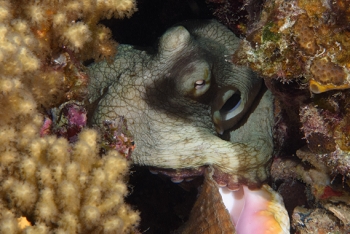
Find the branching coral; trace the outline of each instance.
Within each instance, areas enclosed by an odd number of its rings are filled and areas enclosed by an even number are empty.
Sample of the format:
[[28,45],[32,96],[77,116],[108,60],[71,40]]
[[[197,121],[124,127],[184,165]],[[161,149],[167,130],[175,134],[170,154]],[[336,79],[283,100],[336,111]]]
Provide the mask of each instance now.
[[[117,151],[110,151],[101,159],[97,153],[97,133],[92,130],[84,130],[79,136],[78,142],[71,148],[66,139],[53,137],[35,138],[24,145],[22,155],[18,155],[16,160],[2,170],[1,191],[2,206],[14,212],[2,213],[0,229],[2,233],[13,233],[9,230],[18,229],[15,217],[24,216],[31,222],[37,224],[33,227],[27,227],[26,231],[34,233],[40,225],[48,230],[52,230],[53,224],[57,227],[55,231],[62,230],[72,233],[78,232],[83,233],[90,232],[94,230],[111,230],[122,233],[130,230],[133,224],[138,221],[138,214],[130,209],[127,205],[123,204],[123,198],[128,192],[123,178],[128,169],[128,162]],[[2,166],[5,158],[1,157]],[[11,145],[16,142],[7,142]]]
[[[13,78],[20,79],[22,84],[27,86],[31,91],[35,100],[45,107],[59,103],[66,99],[74,99],[81,98],[87,79],[79,62],[92,58],[97,59],[108,58],[116,53],[116,44],[111,38],[111,33],[109,29],[98,23],[99,19],[105,18],[130,16],[136,9],[134,0],[99,2],[90,0],[82,1],[49,1],[41,3],[34,1],[7,1],[1,0],[0,5],[0,30],[1,34],[0,55],[0,61],[3,65],[0,69],[0,74],[14,83]],[[4,80],[2,84],[9,89],[12,82]],[[23,76],[25,72],[25,80]]]
[[0,115],[0,233],[20,233],[22,228],[27,233],[48,233],[54,230],[58,233],[84,233],[93,231],[109,233],[131,232],[139,218],[137,213],[124,203],[124,197],[127,193],[124,177],[128,169],[128,162],[115,151],[110,151],[101,159],[98,154],[97,133],[92,130],[83,130],[74,146],[65,139],[47,135],[42,128],[44,111],[67,100],[81,99],[86,91],[87,79],[81,61],[91,58],[100,59],[115,54],[115,42],[112,41],[109,29],[97,23],[102,18],[130,16],[136,9],[134,1],[130,0],[101,2],[89,0],[81,1],[9,1],[1,0],[0,5],[0,78],[0,104],[3,109]]

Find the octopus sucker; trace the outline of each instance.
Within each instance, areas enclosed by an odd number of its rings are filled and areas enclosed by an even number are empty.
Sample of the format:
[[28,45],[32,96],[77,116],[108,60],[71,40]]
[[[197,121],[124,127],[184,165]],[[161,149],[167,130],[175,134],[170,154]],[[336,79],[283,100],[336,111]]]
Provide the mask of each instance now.
[[273,120],[273,97],[260,78],[247,67],[236,65],[226,59],[227,55],[232,55],[238,47],[239,39],[228,29],[214,20],[205,21],[188,21],[175,26],[166,31],[159,41],[157,49],[150,50],[137,48],[129,45],[119,45],[118,53],[111,64],[104,62],[93,64],[88,71],[91,81],[89,86],[90,120],[91,125],[102,125],[106,121],[114,120],[122,116],[128,121],[128,129],[133,134],[135,148],[130,158],[134,164],[152,167],[152,172],[156,173],[156,169],[175,171],[172,181],[180,182],[190,176],[203,174],[204,168],[211,166],[213,180],[233,190],[247,186],[251,189],[256,188],[261,189],[269,174],[268,168],[273,150],[272,132]]

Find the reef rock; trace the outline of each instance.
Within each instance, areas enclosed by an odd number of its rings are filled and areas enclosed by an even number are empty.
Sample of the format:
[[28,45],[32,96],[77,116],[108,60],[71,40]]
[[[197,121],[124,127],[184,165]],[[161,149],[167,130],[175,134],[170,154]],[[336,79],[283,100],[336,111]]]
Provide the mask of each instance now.
[[349,52],[350,45],[348,25],[350,21],[349,14],[349,2],[341,0],[333,1],[307,0],[294,0],[290,1],[276,0],[269,0],[264,3],[260,17],[247,31],[247,37],[242,43],[234,56],[234,60],[240,64],[249,64],[250,67],[264,77],[269,78],[279,79],[285,82],[289,82],[294,79],[304,77],[304,83],[308,82],[310,91],[314,93],[320,93],[336,89],[346,89],[350,87]]
[[[237,189],[237,196],[245,198],[246,206],[262,207],[245,216],[245,221],[249,222],[250,218],[256,221],[267,218],[267,222],[276,224],[281,233],[289,233],[289,220],[280,198],[274,200],[267,185],[261,186],[268,176],[268,167],[272,153],[273,97],[263,84],[263,80],[258,77],[247,67],[234,65],[229,59],[238,46],[239,40],[231,31],[215,21],[192,21],[170,28],[160,39],[158,49],[141,49],[127,45],[120,45],[113,64],[103,63],[94,64],[90,67],[89,74],[92,80],[89,88],[90,96],[89,100],[92,125],[101,125],[117,119],[121,116],[127,120],[129,129],[133,136],[135,148],[130,157],[134,164],[150,166],[173,176],[173,181],[178,182],[189,176],[198,175],[206,171],[203,167],[210,165],[211,172],[202,189],[214,192],[203,193],[197,203],[197,207],[204,205],[206,209],[219,211],[218,205],[223,206],[217,189],[218,185],[227,187],[227,194]],[[253,195],[269,199],[255,203],[247,202]],[[229,216],[226,227],[230,230],[235,218]],[[253,227],[262,230],[268,230],[258,221]],[[204,223],[201,228],[197,233],[206,233]],[[221,223],[220,215],[211,221]],[[283,222],[278,218],[283,213]],[[250,228],[245,222],[242,227]],[[209,189],[214,184],[215,190]],[[225,210],[221,214],[229,214]],[[235,208],[229,208],[231,213]],[[197,213],[195,207],[193,213]]]

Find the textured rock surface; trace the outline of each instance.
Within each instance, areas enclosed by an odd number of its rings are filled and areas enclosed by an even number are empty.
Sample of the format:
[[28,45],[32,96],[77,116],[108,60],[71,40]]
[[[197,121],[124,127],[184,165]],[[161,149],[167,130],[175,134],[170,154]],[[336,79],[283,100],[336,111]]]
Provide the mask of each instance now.
[[300,87],[306,88],[306,82],[311,92],[316,93],[320,93],[332,90],[340,90],[350,88],[349,81],[350,77],[349,73],[350,43],[348,26],[350,21],[349,12],[350,14],[349,1],[340,0],[334,1],[306,0],[293,0],[289,1],[279,0],[269,0],[264,2],[261,6],[262,11],[259,18],[247,31],[246,38],[241,45],[234,57],[239,64],[248,64],[255,71],[265,78],[281,80],[283,82],[290,82],[299,78],[303,77]]

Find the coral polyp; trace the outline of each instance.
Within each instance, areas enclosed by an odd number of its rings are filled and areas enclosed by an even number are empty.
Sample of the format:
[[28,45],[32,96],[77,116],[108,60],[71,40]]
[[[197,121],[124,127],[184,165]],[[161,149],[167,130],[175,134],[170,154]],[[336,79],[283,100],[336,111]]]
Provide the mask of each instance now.
[[330,58],[324,57],[320,59],[314,59],[310,67],[310,71],[313,77],[310,81],[310,90],[315,93],[320,93],[332,89],[340,89],[349,88],[350,86],[347,81],[348,74],[344,68],[330,61],[329,62]]
[[247,64],[265,78],[275,78],[286,82],[302,77],[309,81],[309,87],[312,92],[317,93],[325,92],[329,90],[350,88],[350,34],[348,26],[350,22],[349,14],[350,2],[341,0],[337,1],[325,1],[313,0],[311,1],[299,0],[288,1],[276,0],[265,1],[259,22],[255,24],[248,32],[245,39],[236,53],[234,54],[233,59],[236,63]]
[[318,46],[314,37],[314,33],[311,27],[310,26],[310,21],[307,15],[306,14],[302,14],[295,23],[294,27],[293,28],[296,42],[297,42],[299,46],[303,51],[306,54],[312,55],[316,53],[318,49]]
[[[128,16],[136,10],[135,2],[131,0],[97,2],[95,1],[19,1],[0,0],[0,96],[0,104],[3,109],[0,114],[0,233],[53,233],[124,233],[133,232],[139,219],[139,214],[123,201],[128,192],[125,179],[130,164],[116,151],[108,151],[104,157],[100,158],[97,132],[91,129],[84,129],[86,118],[84,107],[67,103],[61,109],[65,123],[56,130],[52,129],[51,108],[60,105],[65,101],[82,99],[86,92],[88,78],[84,71],[83,60],[92,58],[99,59],[112,55],[116,50],[111,51],[107,48],[116,42],[111,41],[109,30],[97,23],[101,18]],[[52,131],[63,137],[53,136]]]

